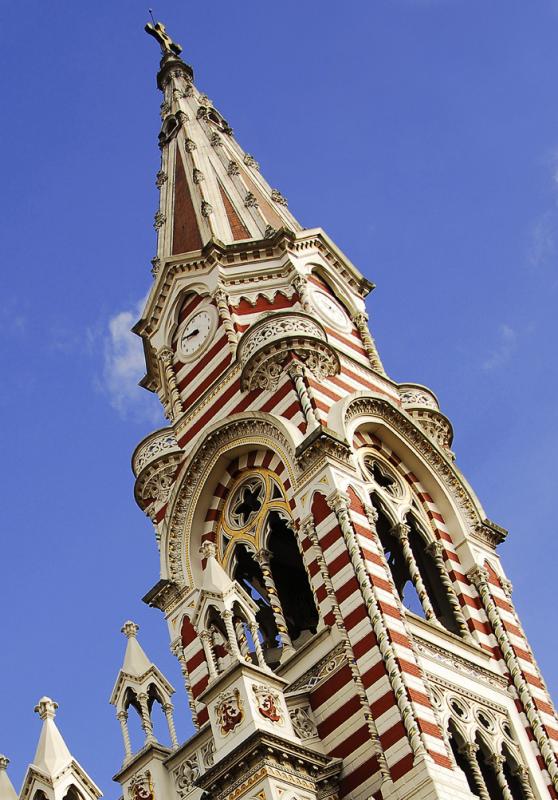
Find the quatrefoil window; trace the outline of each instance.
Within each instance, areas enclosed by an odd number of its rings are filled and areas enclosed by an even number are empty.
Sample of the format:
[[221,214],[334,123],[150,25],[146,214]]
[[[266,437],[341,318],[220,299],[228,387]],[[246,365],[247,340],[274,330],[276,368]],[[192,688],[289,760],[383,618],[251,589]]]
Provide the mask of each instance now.
[[265,468],[254,468],[241,474],[231,488],[226,500],[220,517],[217,540],[219,557],[224,565],[228,564],[238,542],[242,542],[252,553],[265,548],[269,531],[269,517],[272,512],[287,520],[291,519],[290,509],[283,486],[277,475]]
[[395,497],[401,496],[402,493],[400,484],[392,474],[388,470],[384,464],[380,464],[378,460],[370,455],[364,457],[364,465],[370,479],[379,487],[390,494]]
[[232,526],[240,529],[246,527],[256,516],[262,507],[265,491],[263,483],[259,478],[255,478],[244,483],[239,487],[230,505],[229,516],[230,522]]

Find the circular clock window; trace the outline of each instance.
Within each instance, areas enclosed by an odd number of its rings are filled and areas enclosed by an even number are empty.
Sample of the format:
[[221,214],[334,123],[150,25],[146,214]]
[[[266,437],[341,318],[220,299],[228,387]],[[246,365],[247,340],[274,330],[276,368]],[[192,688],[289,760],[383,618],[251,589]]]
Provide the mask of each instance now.
[[206,306],[196,311],[189,317],[183,323],[179,330],[177,340],[177,348],[178,354],[182,361],[187,362],[192,361],[204,351],[212,339],[217,325],[217,314],[214,306]]
[[346,331],[350,329],[350,321],[346,312],[339,302],[336,301],[332,296],[321,290],[311,287],[310,294],[314,305],[321,316],[328,324],[340,330]]

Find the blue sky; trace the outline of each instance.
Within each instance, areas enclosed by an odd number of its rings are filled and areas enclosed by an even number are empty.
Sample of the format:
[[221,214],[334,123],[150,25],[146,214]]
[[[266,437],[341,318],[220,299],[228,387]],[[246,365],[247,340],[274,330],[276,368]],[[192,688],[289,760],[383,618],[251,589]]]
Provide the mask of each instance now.
[[[369,301],[373,330],[390,375],[432,386],[453,423],[458,463],[480,496],[489,517],[511,531],[500,555],[515,586],[515,601],[551,691],[558,693],[555,636],[557,394],[556,335],[558,216],[558,3],[553,0],[375,0],[254,2],[182,3],[160,0],[154,10],[181,44],[202,88],[231,123],[241,144],[256,156],[271,184],[279,187],[304,226],[322,226],[377,288]],[[3,368],[0,396],[2,439],[0,601],[2,610],[0,751],[12,758],[10,773],[18,786],[34,753],[40,726],[32,708],[43,693],[60,702],[58,722],[74,755],[111,798],[120,790],[110,781],[123,756],[119,727],[108,699],[125,647],[119,628],[128,617],[140,624],[142,645],[176,685],[176,719],[181,737],[189,732],[187,705],[162,616],[139,600],[158,578],[158,558],[151,525],[135,505],[129,459],[135,444],[162,421],[152,397],[134,385],[141,374],[141,351],[128,330],[150,285],[150,258],[154,255],[159,92],[154,84],[159,52],[143,31],[148,9],[130,0],[85,2],[23,0],[2,6],[1,81],[3,106],[0,328]]]

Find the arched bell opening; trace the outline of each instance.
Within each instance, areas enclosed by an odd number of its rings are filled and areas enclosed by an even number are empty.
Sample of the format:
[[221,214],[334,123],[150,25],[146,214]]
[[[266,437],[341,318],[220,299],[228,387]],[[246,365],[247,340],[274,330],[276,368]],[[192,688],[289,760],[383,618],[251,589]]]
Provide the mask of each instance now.
[[409,535],[409,543],[431,604],[437,619],[447,630],[457,635],[460,635],[460,628],[448,596],[447,588],[443,584],[440,570],[428,548],[432,544],[432,540],[428,539],[421,526],[413,515],[407,515],[407,522],[410,528]]
[[[132,752],[136,752],[143,746],[145,738],[145,734],[143,722],[141,705],[138,697],[135,691],[129,686],[124,696],[123,709],[127,715],[126,719],[128,732],[131,744]],[[135,713],[130,714],[129,710],[131,707]]]
[[319,614],[315,603],[308,576],[291,526],[280,513],[272,511],[269,516],[268,550],[271,554],[271,568],[281,602],[289,633],[293,646],[297,649],[316,633],[319,622]]

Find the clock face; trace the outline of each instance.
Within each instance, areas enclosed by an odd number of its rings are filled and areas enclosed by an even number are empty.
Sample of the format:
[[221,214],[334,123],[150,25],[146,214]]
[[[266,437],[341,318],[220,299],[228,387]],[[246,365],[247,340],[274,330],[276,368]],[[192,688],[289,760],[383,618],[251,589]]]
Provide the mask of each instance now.
[[349,320],[345,311],[337,301],[323,291],[312,289],[311,293],[313,301],[323,318],[335,327],[340,329],[347,330],[350,324]]
[[186,321],[179,334],[178,345],[181,356],[187,360],[190,360],[200,352],[208,342],[212,336],[214,325],[214,316],[210,309],[203,309],[197,312]]

